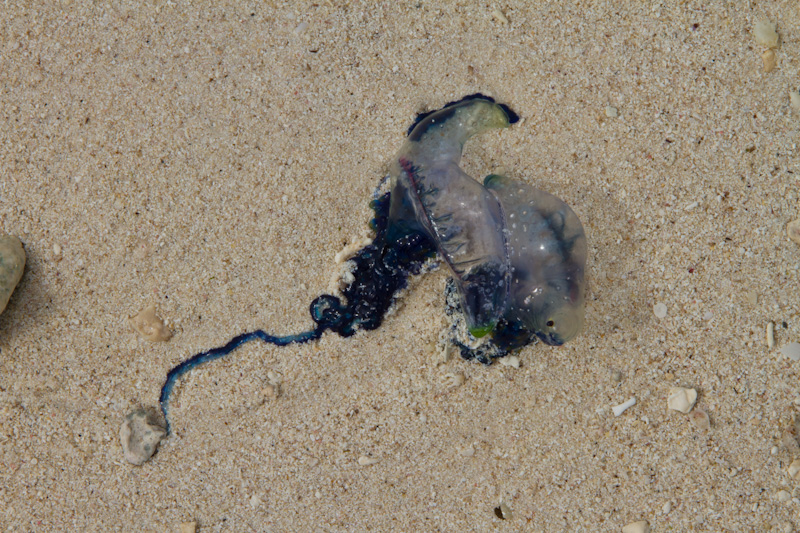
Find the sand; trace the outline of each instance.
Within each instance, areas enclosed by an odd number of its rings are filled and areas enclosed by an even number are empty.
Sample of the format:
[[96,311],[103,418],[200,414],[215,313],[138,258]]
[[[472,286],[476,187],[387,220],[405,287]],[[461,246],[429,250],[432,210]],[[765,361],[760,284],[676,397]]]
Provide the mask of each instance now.
[[[645,8],[640,2],[533,3],[412,2],[399,5],[325,1],[269,7],[248,3],[140,8],[136,3],[48,3],[35,8],[4,6],[0,12],[0,231],[21,237],[29,259],[25,274],[0,321],[0,523],[6,531],[178,531],[182,523],[195,522],[199,531],[614,531],[642,519],[656,531],[797,531],[800,487],[786,472],[798,449],[793,420],[800,410],[800,364],[780,356],[780,347],[800,339],[800,247],[786,237],[786,224],[799,217],[797,145],[800,115],[789,105],[800,67],[800,11],[796,3],[690,2]],[[176,388],[171,415],[174,432],[151,460],[139,468],[125,462],[117,433],[126,414],[138,406],[155,406],[167,371],[186,358],[256,328],[283,335],[310,329],[309,302],[328,289],[338,251],[365,232],[370,216],[368,201],[416,113],[480,90],[513,107],[524,119],[506,131],[490,133],[467,144],[463,167],[476,178],[497,171],[552,192],[567,201],[583,220],[589,241],[587,320],[582,336],[563,347],[530,346],[518,352],[521,368],[442,359],[436,341],[444,328],[445,268],[419,277],[381,329],[345,339],[328,333],[319,342],[284,348],[253,343],[188,375]],[[132,331],[127,319],[153,304],[175,335],[166,343],[149,343]],[[775,23],[782,42],[774,71],[765,74],[753,28],[761,19]],[[666,408],[673,387],[696,388],[697,404],[688,415]],[[611,408],[633,397],[637,403],[616,418]],[[775,348],[767,349],[766,323],[775,322]],[[494,510],[503,503],[512,515],[503,521]],[[656,303],[667,307],[663,319],[653,313]],[[281,395],[267,393],[277,378]]]

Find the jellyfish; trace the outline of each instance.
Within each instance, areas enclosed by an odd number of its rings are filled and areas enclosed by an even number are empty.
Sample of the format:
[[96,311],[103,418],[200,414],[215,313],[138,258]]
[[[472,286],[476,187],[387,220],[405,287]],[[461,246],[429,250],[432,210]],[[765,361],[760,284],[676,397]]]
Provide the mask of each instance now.
[[472,137],[492,129],[507,128],[519,119],[509,107],[495,102],[492,98],[477,94],[448,104],[439,110],[418,116],[408,131],[407,138],[390,165],[388,193],[376,193],[372,202],[374,240],[350,257],[352,276],[339,295],[323,294],[313,300],[309,308],[314,327],[308,331],[279,337],[260,330],[239,334],[224,345],[194,355],[169,371],[159,397],[167,435],[170,431],[168,413],[169,399],[179,378],[200,365],[227,355],[243,344],[257,340],[280,347],[319,339],[327,330],[348,338],[360,330],[377,329],[410,276],[420,274],[425,264],[438,256],[450,271],[453,280],[447,292],[465,323],[469,336],[483,343],[477,350],[460,343],[462,356],[487,363],[537,339],[558,346],[576,336],[583,320],[583,279],[587,242],[576,214],[558,198],[526,184],[492,174],[481,183],[465,173],[459,166],[464,144]]

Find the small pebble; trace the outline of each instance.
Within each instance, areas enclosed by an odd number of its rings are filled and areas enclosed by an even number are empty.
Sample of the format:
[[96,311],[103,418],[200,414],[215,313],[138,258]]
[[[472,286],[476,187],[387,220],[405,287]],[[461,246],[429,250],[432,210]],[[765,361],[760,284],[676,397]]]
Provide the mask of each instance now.
[[17,237],[9,235],[5,235],[0,238],[0,314],[4,311],[13,292],[20,280],[23,274],[26,260],[26,255],[21,242]]
[[258,494],[253,494],[249,500],[249,504],[252,509],[257,509],[262,504],[262,500]]
[[[790,91],[790,102],[792,106],[795,110],[800,111],[800,94],[797,90],[794,90]],[[795,239],[791,239],[796,241],[797,242]]]
[[518,357],[514,355],[509,355],[499,359],[500,363],[505,366],[509,366],[517,369],[520,368],[520,361]]
[[180,533],[196,533],[197,527],[197,523],[193,521],[191,522],[185,522],[181,524],[180,525]]
[[791,495],[788,491],[784,490],[781,490],[776,493],[775,498],[777,501],[782,502],[786,502],[790,500],[791,499]]
[[787,470],[789,477],[796,481],[800,481],[800,458],[796,458],[790,465]]
[[623,403],[612,407],[612,410],[615,417],[619,417],[625,411],[636,404],[636,397],[631,397],[630,399]]
[[668,405],[669,409],[679,411],[685,414],[689,413],[695,404],[697,397],[697,393],[695,389],[690,389],[679,387],[671,388],[668,399]]
[[670,513],[672,509],[672,504],[670,501],[666,501],[662,507],[662,514],[666,515]]
[[775,344],[774,331],[774,322],[768,322],[766,329],[766,341],[767,345],[770,350],[774,348]]
[[[796,244],[800,245],[800,219],[788,223],[786,229],[788,238]],[[798,104],[796,108],[800,109],[800,93],[795,92],[793,94],[797,95],[798,100]]]
[[140,408],[128,414],[121,426],[119,434],[124,456],[127,461],[135,465],[140,465],[147,461],[155,452],[160,442],[166,434],[164,427],[158,420],[154,412]]
[[758,44],[770,48],[777,48],[780,43],[780,37],[776,30],[776,25],[768,21],[762,21],[757,22],[754,28],[754,32],[755,38]]
[[609,105],[605,109],[605,113],[606,117],[611,118],[616,118],[619,116],[619,112],[617,108]]
[[708,432],[711,428],[710,418],[706,412],[703,409],[697,408],[691,412],[690,419],[695,426],[700,430],[704,432]]
[[509,21],[505,14],[499,9],[495,8],[492,12],[492,15],[494,19],[495,19],[502,24],[507,24],[510,22]]
[[775,51],[771,49],[769,49],[762,54],[763,70],[764,73],[769,73],[773,71],[777,65],[777,57]]
[[160,317],[156,315],[155,305],[151,305],[129,320],[131,327],[145,339],[152,342],[163,342],[167,341],[171,338],[172,334]]
[[784,346],[781,350],[782,354],[793,361],[800,361],[800,343],[793,342]]
[[664,319],[667,315],[667,306],[662,303],[656,303],[653,307],[653,311],[655,315],[658,319]]
[[510,508],[507,504],[503,502],[499,506],[495,508],[495,515],[499,518],[505,520],[511,520],[513,517],[512,512]]
[[648,522],[644,520],[627,524],[627,525],[622,528],[622,533],[650,533],[650,527]]
[[373,465],[379,462],[379,460],[378,459],[365,456],[363,456],[363,455],[359,457],[357,462],[361,466],[368,466]]

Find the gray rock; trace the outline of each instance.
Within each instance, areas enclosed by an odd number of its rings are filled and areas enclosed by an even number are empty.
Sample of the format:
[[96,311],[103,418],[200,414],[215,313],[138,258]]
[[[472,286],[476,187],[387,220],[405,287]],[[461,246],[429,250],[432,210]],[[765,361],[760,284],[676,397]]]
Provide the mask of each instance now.
[[127,415],[120,429],[120,439],[125,459],[135,465],[140,465],[147,461],[155,452],[160,442],[165,436],[166,432],[156,413],[152,410],[140,408]]
[[0,314],[4,311],[12,293],[22,277],[26,260],[26,255],[20,241],[17,237],[9,235],[0,236]]

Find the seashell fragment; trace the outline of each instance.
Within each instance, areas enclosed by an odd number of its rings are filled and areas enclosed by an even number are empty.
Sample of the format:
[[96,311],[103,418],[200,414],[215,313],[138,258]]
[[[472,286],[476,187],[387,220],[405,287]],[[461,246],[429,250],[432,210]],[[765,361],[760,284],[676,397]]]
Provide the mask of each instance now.
[[147,461],[155,452],[159,443],[166,436],[166,431],[157,419],[155,413],[141,408],[128,414],[120,429],[119,435],[125,459],[131,464],[140,465]]
[[156,315],[155,305],[151,305],[129,320],[132,328],[145,339],[151,342],[164,342],[169,340],[172,335],[171,331],[166,327],[162,319]]
[[4,311],[12,293],[22,277],[26,260],[26,256],[21,242],[17,237],[9,235],[0,236],[0,314]]
[[644,520],[627,524],[627,525],[622,528],[622,533],[650,533],[651,530],[648,522]]
[[695,389],[690,389],[679,387],[669,389],[671,390],[668,399],[668,405],[669,409],[679,411],[685,414],[689,413],[696,403],[697,393]]
[[756,23],[754,30],[754,35],[756,40],[759,45],[767,47],[771,49],[780,47],[780,37],[776,29],[776,24],[763,20]]
[[800,343],[793,342],[784,346],[781,350],[781,353],[793,361],[800,361]]

